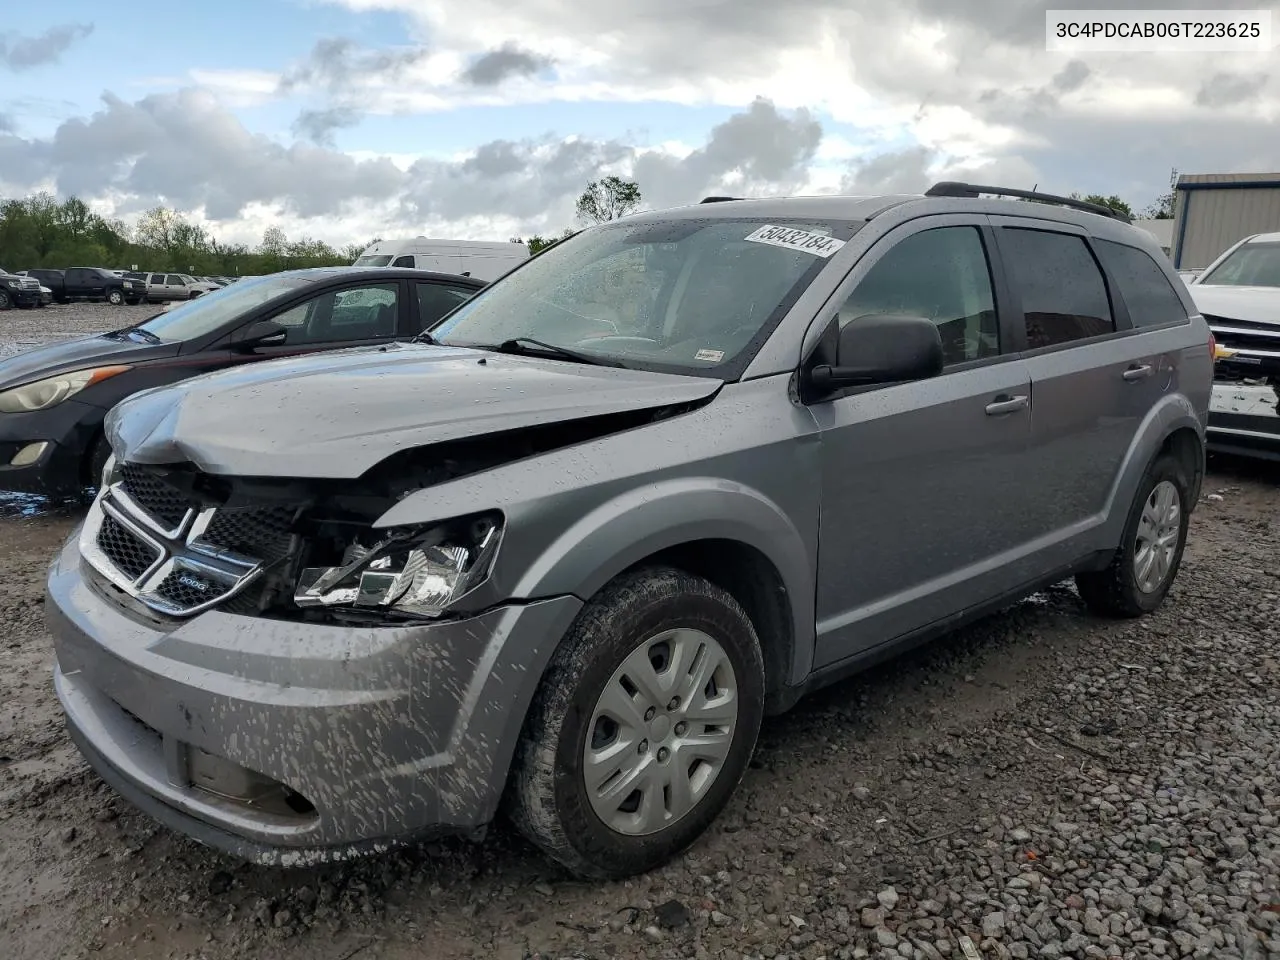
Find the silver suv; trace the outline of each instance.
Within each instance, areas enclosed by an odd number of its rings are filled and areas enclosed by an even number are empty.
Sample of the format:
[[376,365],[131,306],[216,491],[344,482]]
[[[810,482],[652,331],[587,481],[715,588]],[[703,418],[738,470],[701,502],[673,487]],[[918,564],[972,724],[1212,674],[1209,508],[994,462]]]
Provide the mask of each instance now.
[[692,843],[727,804],[748,765],[763,717],[786,710],[804,693],[1054,582],[1073,577],[1086,606],[1101,614],[1131,618],[1157,608],[1174,582],[1201,482],[1212,371],[1210,331],[1151,237],[1102,211],[1037,193],[1027,202],[979,197],[997,188],[942,183],[924,196],[737,200],[637,215],[588,230],[529,260],[410,342],[258,363],[143,392],[117,406],[107,421],[113,453],[92,510],[49,569],[47,613],[57,646],[56,686],[74,740],[105,781],[160,820],[218,848],[262,862],[299,864],[375,851],[444,831],[478,836],[502,809],[549,856],[584,876],[617,877],[651,869]]

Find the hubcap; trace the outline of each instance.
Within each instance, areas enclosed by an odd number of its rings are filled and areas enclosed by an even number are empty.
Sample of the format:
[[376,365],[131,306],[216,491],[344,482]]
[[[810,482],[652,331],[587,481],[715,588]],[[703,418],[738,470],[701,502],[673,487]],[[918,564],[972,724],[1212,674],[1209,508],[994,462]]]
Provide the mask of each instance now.
[[1165,480],[1156,485],[1145,502],[1139,523],[1134,551],[1134,569],[1136,585],[1145,593],[1153,593],[1162,586],[1171,570],[1181,534],[1181,504],[1177,488],[1171,481]]
[[594,706],[583,757],[584,782],[593,812],[610,828],[625,835],[648,835],[666,828],[690,812],[706,794],[722,770],[734,736],[738,710],[736,679],[728,654],[716,640],[702,631],[682,628],[664,632],[641,643],[614,672]]

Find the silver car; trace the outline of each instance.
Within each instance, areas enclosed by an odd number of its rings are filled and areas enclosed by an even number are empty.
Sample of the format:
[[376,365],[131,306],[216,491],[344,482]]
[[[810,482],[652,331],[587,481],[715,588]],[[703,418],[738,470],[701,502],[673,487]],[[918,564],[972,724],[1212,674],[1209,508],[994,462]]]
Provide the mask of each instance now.
[[476,836],[503,810],[546,854],[583,876],[618,877],[652,869],[695,841],[728,802],[748,765],[763,717],[787,710],[805,693],[1052,583],[1074,577],[1085,606],[1106,616],[1137,617],[1160,606],[1174,581],[1202,479],[1212,368],[1209,330],[1152,237],[1061,197],[1033,203],[979,197],[998,188],[943,184],[924,196],[724,201],[629,217],[588,230],[528,260],[411,342],[263,362],[140,393],[117,406],[107,422],[113,453],[92,510],[49,568],[46,611],[57,649],[56,686],[73,739],[104,780],[157,819],[210,845],[264,863],[302,864],[366,853],[447,831]]

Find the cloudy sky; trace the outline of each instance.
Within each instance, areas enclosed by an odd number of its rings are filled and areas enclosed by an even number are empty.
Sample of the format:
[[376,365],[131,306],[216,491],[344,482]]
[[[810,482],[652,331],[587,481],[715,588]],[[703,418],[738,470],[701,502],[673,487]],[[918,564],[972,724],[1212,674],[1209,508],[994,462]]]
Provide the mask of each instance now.
[[[126,220],[158,202],[180,209],[230,240],[256,241],[268,224],[338,243],[406,234],[487,240],[559,230],[573,222],[573,200],[590,179],[613,172],[638,180],[648,208],[690,203],[711,192],[743,194],[915,192],[938,179],[971,179],[1062,192],[1118,194],[1140,209],[1162,192],[1172,167],[1185,172],[1270,172],[1280,166],[1280,53],[1047,54],[1043,10],[1103,5],[992,0],[619,0],[593,4],[563,0],[224,0],[217,3],[120,0],[110,10],[90,0],[48,0],[7,21],[0,37],[0,197],[44,189],[79,196]],[[1208,3],[1131,3],[1130,7],[1205,7]]]

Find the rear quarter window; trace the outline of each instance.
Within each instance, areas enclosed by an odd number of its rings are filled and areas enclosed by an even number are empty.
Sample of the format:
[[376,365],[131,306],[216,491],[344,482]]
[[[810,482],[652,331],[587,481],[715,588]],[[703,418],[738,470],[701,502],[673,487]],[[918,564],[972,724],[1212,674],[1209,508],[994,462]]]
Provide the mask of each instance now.
[[1052,347],[1113,333],[1115,326],[1104,276],[1083,238],[1077,235],[1031,228],[1003,228],[1002,251],[1010,277],[1022,300],[1028,350]]
[[1120,294],[1128,308],[1134,327],[1146,327],[1178,322],[1188,322],[1187,311],[1165,272],[1150,255],[1141,249],[1106,240],[1095,240],[1096,249],[1100,258],[1113,278]]

